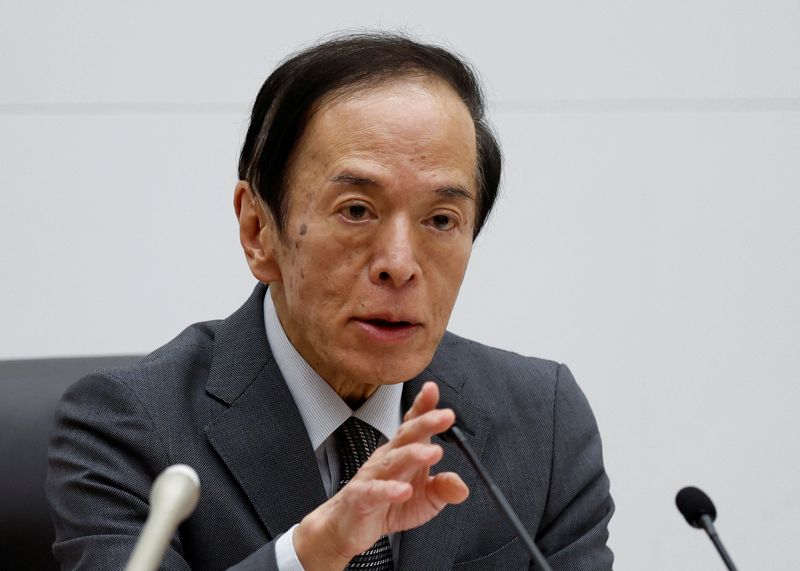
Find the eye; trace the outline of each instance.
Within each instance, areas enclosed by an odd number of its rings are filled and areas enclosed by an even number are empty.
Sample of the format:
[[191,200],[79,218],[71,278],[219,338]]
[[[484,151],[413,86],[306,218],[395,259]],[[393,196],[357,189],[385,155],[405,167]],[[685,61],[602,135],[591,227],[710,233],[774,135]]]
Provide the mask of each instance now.
[[343,208],[340,212],[346,219],[354,221],[360,221],[366,219],[368,214],[368,210],[366,206],[362,204],[352,204]]
[[433,216],[430,220],[432,225],[438,230],[444,231],[452,229],[455,225],[454,219],[450,215],[442,214],[438,214]]

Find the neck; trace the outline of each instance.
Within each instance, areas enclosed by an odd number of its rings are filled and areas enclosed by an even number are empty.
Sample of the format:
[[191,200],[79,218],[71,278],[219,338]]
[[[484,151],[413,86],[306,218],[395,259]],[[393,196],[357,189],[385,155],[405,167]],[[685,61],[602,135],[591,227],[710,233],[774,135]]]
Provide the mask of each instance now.
[[358,384],[347,386],[336,386],[332,383],[326,380],[334,390],[348,405],[351,409],[356,410],[377,390],[379,385]]

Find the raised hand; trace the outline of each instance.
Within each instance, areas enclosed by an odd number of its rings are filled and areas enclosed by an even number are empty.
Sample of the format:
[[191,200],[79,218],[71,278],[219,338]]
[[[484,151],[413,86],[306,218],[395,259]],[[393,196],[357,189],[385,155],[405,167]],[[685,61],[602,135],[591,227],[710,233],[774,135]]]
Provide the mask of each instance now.
[[377,449],[346,486],[330,499],[304,518],[294,531],[294,546],[299,559],[306,571],[342,570],[354,556],[368,549],[383,535],[413,528],[425,523],[434,517],[448,504],[460,503],[468,497],[470,491],[457,474],[450,472],[431,476],[430,468],[442,458],[443,452],[441,446],[431,443],[431,437],[450,428],[456,419],[451,409],[437,409],[439,393],[436,383],[428,382],[423,386],[393,439]]

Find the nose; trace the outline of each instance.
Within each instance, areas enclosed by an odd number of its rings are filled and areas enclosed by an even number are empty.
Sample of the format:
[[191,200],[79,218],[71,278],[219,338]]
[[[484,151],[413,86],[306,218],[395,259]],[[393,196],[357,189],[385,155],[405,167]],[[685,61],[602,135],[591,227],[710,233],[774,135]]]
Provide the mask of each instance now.
[[421,270],[417,261],[414,237],[410,221],[399,218],[387,221],[379,231],[373,244],[373,255],[369,273],[372,282],[381,285],[388,285],[398,288],[418,280]]

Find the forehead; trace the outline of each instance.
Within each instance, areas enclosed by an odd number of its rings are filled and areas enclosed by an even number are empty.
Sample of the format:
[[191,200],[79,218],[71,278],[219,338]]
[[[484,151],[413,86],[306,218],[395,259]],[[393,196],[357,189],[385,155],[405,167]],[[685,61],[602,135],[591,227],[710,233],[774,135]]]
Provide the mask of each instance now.
[[387,80],[374,85],[338,92],[326,98],[316,106],[296,149],[296,157],[300,162],[312,160],[321,168],[335,168],[341,162],[366,162],[376,168],[387,167],[397,168],[413,161],[417,169],[461,171],[470,180],[463,182],[473,184],[476,171],[476,149],[475,128],[469,111],[457,93],[445,81],[427,76],[412,76]]
[[334,109],[356,109],[366,113],[369,107],[384,103],[389,106],[402,107],[415,103],[421,103],[423,99],[448,107],[451,112],[463,112],[469,115],[467,107],[455,89],[446,81],[438,77],[422,73],[410,73],[405,75],[393,76],[375,80],[367,83],[344,86],[325,95],[312,106],[311,119]]

